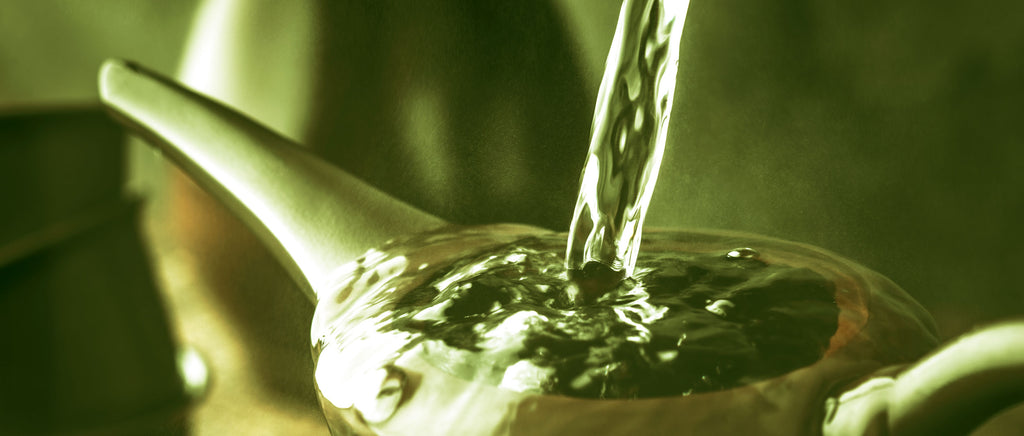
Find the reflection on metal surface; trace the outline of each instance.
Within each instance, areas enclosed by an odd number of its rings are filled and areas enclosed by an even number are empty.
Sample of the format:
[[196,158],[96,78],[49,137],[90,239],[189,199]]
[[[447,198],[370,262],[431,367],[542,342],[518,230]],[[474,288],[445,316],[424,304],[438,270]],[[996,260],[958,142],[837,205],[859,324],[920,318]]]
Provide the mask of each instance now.
[[177,367],[185,389],[188,394],[196,398],[200,398],[206,393],[210,380],[209,368],[198,351],[193,346],[185,346],[178,351],[176,358]]
[[160,145],[167,157],[175,161],[199,183],[246,221],[257,233],[314,301],[322,283],[339,267],[368,249],[398,235],[417,232],[441,225],[441,220],[398,201],[308,153],[286,139],[251,120],[179,85],[139,67],[116,61],[108,61],[100,73],[101,96],[106,104],[140,134]]
[[995,415],[1024,401],[1024,352],[1024,320],[989,325],[959,338],[912,366],[885,370],[856,382],[852,388],[826,401],[826,418],[822,428],[825,436],[872,434],[915,435],[940,434],[967,434]]

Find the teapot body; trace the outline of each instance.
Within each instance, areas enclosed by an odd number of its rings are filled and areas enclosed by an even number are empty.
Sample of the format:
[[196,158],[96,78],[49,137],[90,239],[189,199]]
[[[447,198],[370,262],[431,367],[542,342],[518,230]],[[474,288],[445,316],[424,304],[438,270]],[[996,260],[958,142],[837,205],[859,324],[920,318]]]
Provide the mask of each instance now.
[[[469,258],[493,258],[489,254],[528,239],[539,245],[541,251],[560,257],[566,236],[526,225],[501,225],[452,227],[393,241],[338,270],[333,291],[321,293],[311,332],[319,398],[335,434],[626,434],[641,430],[649,434],[674,434],[688,430],[724,434],[748,431],[806,434],[818,434],[826,417],[826,403],[851,383],[882,368],[915,361],[937,345],[935,327],[929,315],[901,289],[886,278],[851,261],[816,247],[743,233],[715,231],[651,230],[645,233],[640,268],[646,258],[680,254],[721,256],[752,248],[764,264],[806,268],[831,283],[835,308],[834,328],[817,360],[776,376],[752,378],[732,386],[672,396],[641,398],[585,398],[506,387],[510,370],[491,379],[481,375],[490,373],[465,366],[495,364],[500,358],[484,352],[485,359],[467,359],[464,352],[449,352],[451,339],[414,341],[407,331],[388,329],[403,301],[423,299],[414,293],[445,286],[446,271]],[[709,304],[706,310],[713,312],[720,308]]]

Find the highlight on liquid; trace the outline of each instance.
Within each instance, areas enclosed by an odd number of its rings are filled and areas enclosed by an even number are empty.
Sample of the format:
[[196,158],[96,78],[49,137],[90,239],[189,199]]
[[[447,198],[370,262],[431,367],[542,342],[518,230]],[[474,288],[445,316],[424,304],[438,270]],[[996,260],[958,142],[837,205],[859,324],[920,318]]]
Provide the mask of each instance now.
[[[358,434],[415,429],[416,422],[442,426],[434,435],[503,427],[524,418],[523,406],[537,398],[576,398],[585,402],[666,401],[720,394],[767,383],[835,357],[875,353],[878,361],[910,359],[923,352],[916,344],[898,350],[882,347],[867,329],[867,298],[885,298],[895,317],[916,313],[912,302],[901,306],[901,292],[881,277],[821,250],[767,238],[728,233],[648,232],[635,275],[595,301],[578,307],[569,301],[575,284],[568,276],[560,257],[564,235],[516,224],[451,229],[420,235],[390,244],[349,265],[334,294],[324,295],[316,311],[311,337],[317,362],[316,383],[331,427],[344,427]],[[918,330],[892,323],[905,336],[919,334]]]

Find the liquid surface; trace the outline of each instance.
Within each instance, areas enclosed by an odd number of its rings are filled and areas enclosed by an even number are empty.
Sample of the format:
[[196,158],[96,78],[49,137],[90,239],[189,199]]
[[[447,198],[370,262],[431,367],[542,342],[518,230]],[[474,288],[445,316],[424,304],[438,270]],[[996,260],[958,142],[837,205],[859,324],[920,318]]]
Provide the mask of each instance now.
[[592,304],[578,306],[571,303],[576,284],[568,280],[556,248],[559,241],[534,236],[463,261],[401,298],[385,328],[409,333],[410,345],[425,341],[429,361],[465,379],[484,382],[516,391],[593,398],[636,398],[680,395],[725,389],[784,374],[820,359],[836,329],[838,312],[831,283],[809,269],[767,264],[752,256],[732,256],[728,253],[664,253],[642,257],[634,278],[624,280]]
[[[318,394],[332,431],[338,434],[600,434],[611,429],[660,428],[664,434],[701,428],[727,435],[749,428],[782,428],[779,434],[802,434],[836,380],[850,380],[876,367],[915,360],[936,345],[934,326],[926,312],[892,282],[862,266],[815,247],[736,232],[646,231],[635,280],[614,289],[596,303],[568,309],[562,295],[574,292],[558,256],[565,235],[521,225],[492,225],[448,229],[411,236],[376,249],[339,271],[333,291],[322,294],[311,328]],[[652,322],[643,328],[630,321],[646,317]],[[641,401],[613,400],[636,397]]]
[[[820,360],[836,332],[839,315],[833,282],[808,268],[772,261],[771,253],[779,251],[768,242],[735,240],[694,243],[690,233],[653,233],[644,237],[649,247],[640,257],[635,275],[590,304],[577,306],[570,303],[577,284],[569,279],[561,257],[565,234],[490,226],[485,228],[417,236],[370,253],[345,273],[336,293],[319,304],[313,326],[314,354],[317,359],[316,379],[327,413],[350,414],[340,422],[369,424],[384,422],[411,397],[449,396],[461,408],[496,401],[494,413],[478,419],[499,419],[516,395],[548,394],[595,399],[668,397],[727,389],[782,375]],[[451,404],[422,405],[405,405],[431,417],[454,409]],[[453,420],[485,427],[499,424],[465,421],[466,411]]]

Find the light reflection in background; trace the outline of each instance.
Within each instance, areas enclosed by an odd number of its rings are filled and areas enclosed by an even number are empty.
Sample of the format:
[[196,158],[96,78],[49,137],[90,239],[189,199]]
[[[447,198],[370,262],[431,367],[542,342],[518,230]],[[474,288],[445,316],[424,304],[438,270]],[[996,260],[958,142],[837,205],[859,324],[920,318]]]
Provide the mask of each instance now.
[[0,19],[0,111],[7,112],[21,109],[25,107],[96,103],[98,95],[96,87],[96,72],[102,60],[109,55],[132,58],[165,72],[173,72],[181,53],[198,0],[186,0],[170,2],[142,2],[130,0],[103,0],[96,2],[57,0],[44,2],[24,1],[5,2]]

